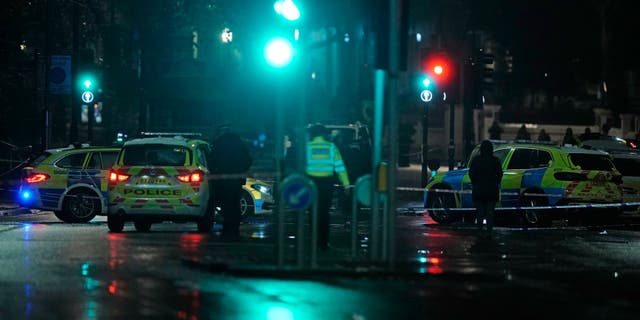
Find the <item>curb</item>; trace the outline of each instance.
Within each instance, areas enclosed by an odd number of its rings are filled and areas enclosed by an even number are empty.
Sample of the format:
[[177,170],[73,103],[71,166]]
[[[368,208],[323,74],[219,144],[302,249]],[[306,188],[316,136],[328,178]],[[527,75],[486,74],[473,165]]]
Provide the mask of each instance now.
[[26,208],[22,207],[0,207],[0,216],[18,215],[23,214],[30,214],[32,213],[31,209]]

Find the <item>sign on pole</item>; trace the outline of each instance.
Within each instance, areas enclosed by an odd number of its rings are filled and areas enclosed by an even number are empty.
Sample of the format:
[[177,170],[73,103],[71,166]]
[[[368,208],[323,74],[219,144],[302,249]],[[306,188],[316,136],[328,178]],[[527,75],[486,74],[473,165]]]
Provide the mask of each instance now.
[[420,97],[423,102],[429,102],[431,101],[433,97],[433,93],[429,90],[424,90],[420,93]]
[[283,184],[283,197],[287,206],[293,209],[306,209],[312,201],[313,199],[312,189],[309,182],[307,178],[302,176],[294,175],[289,177]]
[[71,55],[52,55],[50,60],[49,77],[49,92],[52,94],[71,94]]

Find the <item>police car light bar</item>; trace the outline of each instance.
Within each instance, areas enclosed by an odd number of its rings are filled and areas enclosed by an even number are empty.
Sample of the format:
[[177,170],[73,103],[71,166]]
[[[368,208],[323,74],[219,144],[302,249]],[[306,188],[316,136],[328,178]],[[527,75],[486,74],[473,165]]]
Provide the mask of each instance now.
[[140,134],[141,136],[150,137],[168,137],[181,136],[185,137],[190,136],[202,136],[202,134],[200,133],[186,132],[141,132]]

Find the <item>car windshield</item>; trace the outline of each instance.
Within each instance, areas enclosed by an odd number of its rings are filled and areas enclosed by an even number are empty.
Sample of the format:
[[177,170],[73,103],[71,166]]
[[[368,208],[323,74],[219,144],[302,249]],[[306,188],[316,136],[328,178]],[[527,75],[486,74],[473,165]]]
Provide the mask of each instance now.
[[583,170],[594,170],[609,171],[613,171],[614,166],[610,159],[607,155],[588,154],[578,153],[569,154],[568,156],[573,164],[579,167]]
[[636,159],[628,158],[614,158],[613,161],[614,164],[618,170],[623,176],[627,176],[640,177],[640,158]]
[[138,145],[128,146],[123,149],[123,154],[122,165],[133,166],[155,165],[160,166],[182,166],[187,165],[191,158],[189,149],[181,146],[154,144],[150,144],[148,145]]
[[606,151],[629,151],[634,149],[630,148],[624,140],[616,138],[610,139],[604,139],[590,140],[586,140],[582,142],[582,147],[585,147],[593,149],[598,149]]

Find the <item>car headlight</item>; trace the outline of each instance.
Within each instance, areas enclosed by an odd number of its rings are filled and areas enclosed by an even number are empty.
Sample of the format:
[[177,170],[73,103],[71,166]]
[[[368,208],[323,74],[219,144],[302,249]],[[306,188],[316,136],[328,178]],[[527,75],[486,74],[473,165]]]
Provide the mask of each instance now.
[[251,187],[261,193],[265,194],[269,194],[270,192],[270,188],[264,185],[256,184],[252,184]]

